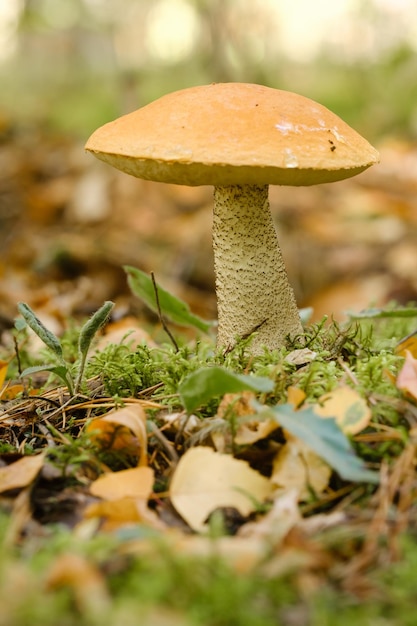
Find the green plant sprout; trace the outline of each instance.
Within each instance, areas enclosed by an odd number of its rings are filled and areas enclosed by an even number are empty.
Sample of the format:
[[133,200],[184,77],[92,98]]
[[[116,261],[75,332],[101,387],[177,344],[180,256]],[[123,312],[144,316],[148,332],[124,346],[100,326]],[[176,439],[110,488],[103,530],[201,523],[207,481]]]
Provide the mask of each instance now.
[[[22,377],[27,376],[42,371],[50,371],[59,377],[67,387],[71,396],[77,395],[80,391],[82,385],[88,351],[95,335],[106,323],[115,304],[110,301],[106,301],[81,328],[78,340],[78,353],[79,359],[77,371],[75,377],[72,372],[70,364],[65,361],[63,354],[62,344],[57,336],[47,328],[35,314],[29,305],[21,302],[17,305],[19,312],[22,316],[25,322],[32,330],[54,354],[58,362],[53,364],[47,364],[26,368],[21,374]],[[18,319],[16,325],[19,330],[22,327]]]

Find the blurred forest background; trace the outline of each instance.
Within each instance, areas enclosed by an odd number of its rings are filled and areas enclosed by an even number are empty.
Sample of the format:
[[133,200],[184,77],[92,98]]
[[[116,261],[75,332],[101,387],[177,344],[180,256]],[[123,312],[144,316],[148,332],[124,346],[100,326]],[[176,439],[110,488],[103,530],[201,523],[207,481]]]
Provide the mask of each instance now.
[[95,128],[166,93],[189,86],[224,81],[255,82],[304,94],[332,109],[380,150],[382,163],[353,180],[310,188],[270,188],[271,204],[290,277],[300,306],[313,306],[315,320],[327,314],[343,320],[344,312],[395,300],[402,304],[417,299],[417,0],[179,0],[0,0],[0,311],[5,327],[16,314],[16,301],[27,301],[56,329],[68,316],[89,314],[106,299],[115,299],[119,315],[144,313],[129,292],[122,266],[127,263],[155,273],[157,280],[189,302],[194,311],[211,320],[216,315],[211,240],[212,189],[179,187],[141,181],[115,171],[84,153],[83,145]]

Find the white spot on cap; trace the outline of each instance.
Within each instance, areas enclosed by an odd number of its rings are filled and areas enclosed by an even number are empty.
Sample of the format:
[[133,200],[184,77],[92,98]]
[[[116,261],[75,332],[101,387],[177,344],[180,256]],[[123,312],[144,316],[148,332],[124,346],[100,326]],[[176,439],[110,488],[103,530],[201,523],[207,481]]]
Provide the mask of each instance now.
[[334,127],[330,129],[331,133],[333,134],[336,139],[342,143],[346,143],[344,136],[339,133],[337,127]]
[[298,160],[295,154],[288,148],[287,147],[284,151],[284,163],[286,168],[294,168],[298,167]]
[[290,131],[295,132],[297,132],[297,128],[290,122],[284,120],[282,122],[275,124],[275,128],[280,131],[283,135],[288,135]]

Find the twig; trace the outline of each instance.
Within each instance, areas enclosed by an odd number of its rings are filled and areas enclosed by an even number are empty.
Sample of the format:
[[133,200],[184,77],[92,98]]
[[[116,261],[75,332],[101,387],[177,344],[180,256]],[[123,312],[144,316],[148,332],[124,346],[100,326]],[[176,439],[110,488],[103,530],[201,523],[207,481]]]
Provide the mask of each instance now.
[[154,289],[157,308],[158,312],[158,316],[163,328],[172,342],[174,346],[176,352],[178,352],[179,348],[177,343],[171,332],[166,324],[162,314],[159,298],[158,289],[154,274],[155,273],[151,272],[151,276]]
[[177,453],[175,449],[171,443],[162,433],[153,421],[148,421],[148,426],[152,433],[163,447],[167,453],[174,465],[178,465],[179,458]]

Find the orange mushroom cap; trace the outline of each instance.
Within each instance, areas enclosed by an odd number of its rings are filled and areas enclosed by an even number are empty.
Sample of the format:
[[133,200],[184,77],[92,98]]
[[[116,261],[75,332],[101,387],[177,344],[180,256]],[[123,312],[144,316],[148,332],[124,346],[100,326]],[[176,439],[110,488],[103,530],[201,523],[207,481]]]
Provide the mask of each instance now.
[[330,182],[354,176],[379,161],[378,152],[360,135],[336,115],[323,106],[304,96],[255,84],[235,83],[219,83],[185,89],[168,94],[134,112],[106,124],[94,132],[86,144],[86,149],[100,159],[125,172],[143,179],[194,186],[203,184],[221,186],[246,184],[307,185]]

